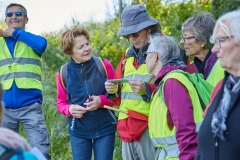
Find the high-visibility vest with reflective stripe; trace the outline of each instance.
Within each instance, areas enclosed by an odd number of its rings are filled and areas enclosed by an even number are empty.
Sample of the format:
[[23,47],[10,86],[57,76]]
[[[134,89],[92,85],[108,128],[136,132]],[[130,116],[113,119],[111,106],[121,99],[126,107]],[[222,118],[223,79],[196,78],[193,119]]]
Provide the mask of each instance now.
[[0,48],[0,82],[2,85],[4,90],[6,90],[10,89],[13,83],[14,80],[18,88],[27,89],[37,89],[42,90],[41,78],[42,74],[41,67],[41,58],[35,53],[33,49],[29,47],[21,41],[17,41],[17,42],[14,49],[14,58],[12,58],[12,56],[10,52],[4,39],[5,38],[0,38],[0,46],[4,48]]
[[[203,120],[202,113],[203,115],[203,113],[197,93],[194,87],[191,82],[190,82],[186,76],[180,73],[172,72],[174,73],[167,74],[164,78],[160,85],[161,85],[158,90],[156,94],[154,95],[153,100],[150,107],[149,120],[148,118],[149,127],[149,131],[150,137],[155,147],[160,147],[164,148],[166,147],[165,151],[168,152],[168,148],[173,145],[177,146],[176,133],[176,127],[174,126],[172,130],[169,129],[167,119],[167,115],[168,109],[164,101],[164,96],[163,91],[166,80],[171,78],[174,79],[178,80],[181,84],[185,86],[188,91],[189,94],[192,101],[193,107],[193,113],[194,121],[196,125],[196,129],[197,133]],[[171,154],[166,154],[166,157],[170,158],[171,155],[172,159],[177,159],[179,152],[178,147],[174,147],[176,148],[171,148]]]
[[[142,98],[142,96],[137,94],[133,92],[129,84],[124,82],[121,91],[121,102],[120,109],[125,111],[130,110],[135,111],[139,113],[143,114],[147,116],[149,115],[149,112],[150,102],[145,102]],[[138,80],[143,81],[148,83],[151,82],[154,76],[153,75],[148,73],[146,64],[141,64],[141,66],[137,69],[133,66],[134,58],[135,57],[130,57],[126,59],[126,62],[124,72],[124,78],[128,79],[129,80]],[[121,113],[120,111],[118,118],[119,116],[119,120],[124,119],[128,117],[125,113]]]
[[214,65],[206,80],[211,84],[214,86],[216,86],[216,85],[220,80],[224,78],[224,70],[220,65],[220,64],[219,60],[217,60]]

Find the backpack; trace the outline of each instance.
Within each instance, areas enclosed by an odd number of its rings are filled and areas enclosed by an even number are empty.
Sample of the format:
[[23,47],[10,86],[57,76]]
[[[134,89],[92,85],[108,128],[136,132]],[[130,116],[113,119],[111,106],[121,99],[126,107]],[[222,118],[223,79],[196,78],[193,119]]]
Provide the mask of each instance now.
[[[94,56],[92,56],[101,74],[104,78],[107,78],[108,76],[106,68],[103,62],[102,58]],[[64,88],[66,89],[67,87],[67,73],[68,63],[67,63],[63,65],[62,65],[60,69],[60,76],[61,82]],[[66,119],[55,135],[58,136],[59,134],[62,130],[67,124],[68,120],[68,116]],[[67,100],[69,99],[69,95],[67,92]]]
[[10,149],[4,146],[5,145],[0,145],[0,160],[6,160],[11,159],[9,158],[16,154],[18,153],[12,149]]
[[176,72],[184,74],[193,85],[196,90],[196,91],[198,95],[201,106],[203,110],[204,111],[206,107],[209,103],[210,99],[210,96],[214,87],[207,81],[204,79],[203,74],[199,73],[191,73],[191,74],[187,72],[178,69],[168,73]]
[[37,160],[37,157],[35,155],[28,151],[24,151],[20,150],[16,151],[13,149],[7,147],[1,144],[0,145],[0,160],[26,160],[24,159],[28,160],[26,159],[30,160],[29,159],[33,160]]

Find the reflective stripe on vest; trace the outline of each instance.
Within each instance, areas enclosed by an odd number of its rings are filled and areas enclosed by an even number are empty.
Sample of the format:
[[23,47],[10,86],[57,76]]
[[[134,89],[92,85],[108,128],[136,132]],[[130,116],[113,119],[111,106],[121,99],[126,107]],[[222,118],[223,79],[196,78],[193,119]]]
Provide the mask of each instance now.
[[41,57],[40,57],[35,53],[33,49],[29,47],[21,41],[17,41],[17,42],[14,49],[14,58],[12,58],[12,56],[10,52],[4,39],[0,37],[0,46],[4,46],[3,47],[0,51],[0,81],[2,85],[4,90],[11,88],[14,80],[18,88],[27,89],[37,89],[42,90],[41,78],[42,74],[41,67]]
[[16,73],[12,72],[14,73],[10,73],[0,76],[0,81],[9,80],[9,79],[18,78],[31,78],[41,81],[41,76],[40,76],[37,74],[29,72],[14,72]]
[[0,66],[7,65],[9,64],[9,62],[13,63],[17,63],[22,65],[27,64],[33,64],[38,66],[41,67],[41,61],[37,59],[25,58],[17,58],[11,59],[13,58],[8,58],[6,59],[0,60]]
[[[121,90],[121,104],[119,108],[120,109],[126,111],[130,110],[143,114],[147,116],[149,115],[150,106],[150,102],[147,102],[143,101],[142,96],[139,95],[133,92],[129,84],[128,83],[124,83]],[[148,73],[147,70],[146,64],[141,64],[141,66],[137,69],[133,66],[134,58],[135,57],[130,57],[126,59],[126,60],[124,72],[124,78],[128,79],[129,80],[138,80],[143,81],[147,83],[152,80],[154,76],[153,75]],[[118,115],[119,120],[124,119],[128,117],[128,115],[123,113],[119,113],[119,117]]]
[[[172,136],[171,136],[160,138],[151,138],[152,141],[155,146],[160,145],[158,144],[165,146],[163,145],[169,144],[173,144],[177,143],[176,137],[176,133]],[[199,132],[200,127],[202,123],[203,122],[200,122],[196,124],[196,128],[195,131],[198,132]]]
[[158,148],[156,152],[155,159],[160,160],[164,160],[165,157],[177,157],[172,159],[172,160],[175,159],[179,159],[177,158],[180,152],[178,148],[178,145],[176,144],[174,144],[172,145],[160,148]]
[[[178,80],[188,91],[190,97],[192,101],[193,107],[193,113],[194,121],[196,126],[195,130],[198,132],[200,127],[203,120],[202,116],[203,112],[200,103],[197,93],[194,87],[191,82],[190,82],[186,76],[180,73],[172,72],[164,77],[163,81],[162,85],[154,96],[151,104],[149,116],[149,131],[150,137],[155,147],[165,148],[165,147],[177,144],[176,135],[176,127],[175,125],[171,131],[168,126],[167,117],[168,109],[164,101],[164,97],[163,90],[166,80],[170,78]],[[174,155],[173,159],[178,157],[176,157]],[[175,153],[177,153],[178,147]]]
[[132,92],[125,92],[121,94],[121,100],[127,99],[136,100],[143,100],[142,96],[136,94]]

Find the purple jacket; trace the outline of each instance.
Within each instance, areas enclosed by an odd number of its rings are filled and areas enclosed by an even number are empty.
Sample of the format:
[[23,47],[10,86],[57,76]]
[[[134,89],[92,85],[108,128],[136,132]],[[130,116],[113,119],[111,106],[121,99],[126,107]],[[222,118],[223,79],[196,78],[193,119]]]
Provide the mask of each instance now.
[[[176,128],[176,136],[180,152],[179,157],[180,160],[193,160],[195,156],[197,147],[197,133],[195,130],[196,126],[195,125],[193,114],[193,108],[190,97],[187,90],[180,82],[175,79],[169,79],[165,82],[164,89],[164,99],[169,111],[167,115],[168,123],[169,128],[172,129],[175,124]],[[155,85],[157,86],[158,84],[167,73],[173,70],[179,69],[184,70],[186,71],[187,67],[173,66],[168,65],[168,66],[162,68],[159,72],[155,79]]]

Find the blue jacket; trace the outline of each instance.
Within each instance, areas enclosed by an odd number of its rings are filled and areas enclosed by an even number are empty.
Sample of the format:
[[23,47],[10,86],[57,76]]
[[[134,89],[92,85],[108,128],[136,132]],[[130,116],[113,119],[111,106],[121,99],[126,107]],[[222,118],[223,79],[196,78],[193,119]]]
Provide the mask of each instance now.
[[[36,89],[19,89],[16,85],[14,81],[12,87],[8,90],[4,90],[3,101],[6,108],[17,109],[31,104],[37,102],[42,103],[42,93],[40,90]],[[14,48],[17,41],[21,41],[28,45],[30,47],[41,57],[43,52],[45,51],[47,44],[47,40],[44,38],[40,36],[32,34],[21,29],[17,29],[13,32],[12,37],[7,37],[5,38],[6,44],[12,56],[14,57]]]
[[[68,65],[68,69],[67,86],[66,90],[69,95],[69,99],[68,104],[77,104],[86,107],[83,103],[87,100],[89,95],[106,95],[105,84],[106,78],[102,76],[93,58],[90,59],[92,60],[78,64],[71,59]],[[80,137],[93,139],[95,138],[102,137],[115,132],[116,130],[116,124],[117,120],[113,112],[107,109],[101,108],[94,111],[85,112],[83,117],[79,119],[75,118],[73,130],[71,129],[72,121],[72,117],[69,117],[69,134]]]

